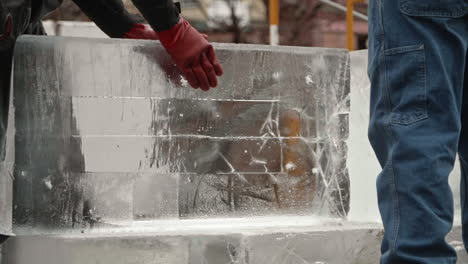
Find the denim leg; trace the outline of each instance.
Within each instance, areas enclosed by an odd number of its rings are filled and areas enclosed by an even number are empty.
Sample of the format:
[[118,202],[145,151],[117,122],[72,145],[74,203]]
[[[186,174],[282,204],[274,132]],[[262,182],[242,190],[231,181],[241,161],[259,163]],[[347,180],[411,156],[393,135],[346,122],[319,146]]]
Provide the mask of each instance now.
[[436,0],[370,0],[369,5],[369,75],[371,82],[371,96],[369,138],[378,159],[383,169],[377,180],[378,201],[385,232],[382,244],[381,264],[408,264],[412,263],[425,264],[456,264],[456,251],[446,243],[445,238],[452,226],[453,218],[453,198],[448,182],[448,176],[453,168],[461,131],[461,114],[468,34],[467,27],[468,1],[462,0],[448,0],[443,2]]
[[464,89],[463,99],[462,116],[462,129],[460,137],[459,148],[459,154],[461,169],[461,176],[460,197],[461,201],[463,238],[465,249],[468,253],[468,199],[467,195],[468,173],[468,54],[465,61]]
[[8,238],[8,236],[0,235],[0,264],[2,264],[3,249],[4,243]]

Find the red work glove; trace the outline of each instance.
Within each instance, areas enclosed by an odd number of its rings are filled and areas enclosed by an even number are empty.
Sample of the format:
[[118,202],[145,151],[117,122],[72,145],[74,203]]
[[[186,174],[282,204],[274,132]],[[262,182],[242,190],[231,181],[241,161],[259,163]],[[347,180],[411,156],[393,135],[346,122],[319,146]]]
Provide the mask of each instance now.
[[[155,40],[159,40],[159,37],[157,32],[156,32],[150,27],[143,24],[135,24],[131,29],[129,32],[125,33],[123,37],[127,39],[142,39]],[[201,35],[206,39],[208,39],[208,37],[205,33]]]
[[0,35],[0,40],[4,40],[8,38],[12,33],[13,28],[12,17],[11,15],[7,15],[4,22],[4,25],[0,25],[4,28],[1,28]]
[[130,30],[129,32],[125,33],[123,37],[129,39],[141,39],[154,40],[158,40],[159,38],[157,32],[156,32],[149,27],[143,24],[135,24]]
[[181,18],[179,22],[175,26],[168,30],[158,32],[160,41],[172,58],[178,67],[184,74],[187,80],[193,88],[200,88],[205,91],[218,85],[217,76],[223,75],[223,70],[218,60],[213,47],[206,39],[206,35],[201,34],[188,23],[185,19]]

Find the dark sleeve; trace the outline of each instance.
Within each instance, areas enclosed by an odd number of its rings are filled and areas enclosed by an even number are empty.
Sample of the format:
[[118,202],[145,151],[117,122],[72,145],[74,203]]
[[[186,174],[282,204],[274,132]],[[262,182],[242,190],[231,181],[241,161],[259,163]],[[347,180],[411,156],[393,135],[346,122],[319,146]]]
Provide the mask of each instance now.
[[125,33],[129,32],[132,27],[138,22],[135,17],[131,16],[126,10],[121,0],[73,0],[90,19],[95,22],[98,27],[111,37],[116,38],[123,37]]
[[144,17],[153,28],[155,30],[158,32],[167,30],[171,28],[179,22],[179,10],[173,2],[172,0],[132,0],[135,6],[137,7]]

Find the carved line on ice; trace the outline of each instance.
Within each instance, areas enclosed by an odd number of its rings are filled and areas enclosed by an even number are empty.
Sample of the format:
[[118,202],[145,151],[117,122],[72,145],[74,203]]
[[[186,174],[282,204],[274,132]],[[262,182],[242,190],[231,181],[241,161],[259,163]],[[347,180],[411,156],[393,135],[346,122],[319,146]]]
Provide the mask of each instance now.
[[270,140],[279,139],[279,140],[286,139],[299,139],[305,142],[310,143],[321,143],[330,141],[330,138],[315,138],[293,137],[268,137],[264,135],[260,136],[238,136],[234,137],[230,136],[221,136],[223,137],[200,135],[175,135],[170,134],[166,135],[72,135],[71,138],[195,138],[204,139],[227,140],[262,140],[262,142]]
[[259,164],[263,165],[263,166],[265,170],[265,171],[263,172],[268,173],[267,161],[261,160],[260,160],[256,158],[251,154],[251,162],[249,163],[250,165],[255,164]]
[[235,173],[236,171],[232,165],[228,160],[222,153],[218,153],[223,159],[230,168],[231,169],[231,173]]
[[[343,203],[343,197],[341,188],[339,187],[339,183],[337,178],[335,174],[333,177],[333,178],[337,187],[337,189],[339,196],[339,200],[341,205],[341,209],[344,210],[345,206]],[[342,211],[342,215],[346,215],[346,212]]]
[[[129,96],[73,96],[72,99],[92,98],[95,99],[132,99],[155,100],[176,100],[199,101],[210,101],[233,102],[270,102],[274,103],[276,102],[280,102],[279,98],[277,99],[227,99],[205,98],[196,98],[184,99],[178,98],[156,97],[151,97],[135,96],[137,97]],[[69,97],[64,97],[67,98]]]
[[268,113],[266,118],[260,129],[259,133],[261,134],[263,133],[266,128],[267,130],[267,131],[271,136],[275,136],[272,130],[273,126],[273,122],[272,118],[273,110],[275,105],[276,104],[272,103],[270,108],[269,113]]
[[219,153],[219,154],[226,163],[230,168],[231,170],[231,174],[236,174],[239,178],[240,179],[245,182],[248,183],[248,180],[242,175],[238,172],[236,172],[235,168],[233,166],[224,155],[220,152]]
[[267,163],[267,161],[258,159],[256,158],[252,155],[251,156],[251,160],[250,164],[259,164],[266,165]]

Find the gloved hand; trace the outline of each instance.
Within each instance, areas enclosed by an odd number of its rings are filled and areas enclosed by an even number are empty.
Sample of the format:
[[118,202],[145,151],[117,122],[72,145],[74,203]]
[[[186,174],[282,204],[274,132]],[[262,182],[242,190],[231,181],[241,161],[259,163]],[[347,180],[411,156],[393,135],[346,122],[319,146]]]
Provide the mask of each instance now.
[[12,20],[12,16],[8,14],[5,19],[6,20],[2,21],[0,19],[0,23],[2,23],[0,30],[0,40],[2,40],[6,39],[12,34],[13,26]]
[[139,39],[158,40],[159,38],[158,33],[156,32],[148,26],[147,26],[143,24],[135,24],[130,30],[129,32],[125,33],[123,37],[129,39]]
[[180,17],[180,21],[175,26],[168,30],[158,32],[160,41],[172,58],[178,67],[183,73],[190,84],[193,88],[200,88],[205,91],[217,86],[217,76],[223,75],[223,70],[218,60],[213,47],[206,39],[206,35],[201,34],[184,19]]
[[[130,30],[129,32],[125,33],[123,37],[127,39],[140,39],[155,40],[159,40],[159,37],[157,32],[153,30],[150,26],[147,26],[143,24],[135,24]],[[208,39],[208,36],[205,34],[200,34],[204,37],[202,38]]]

